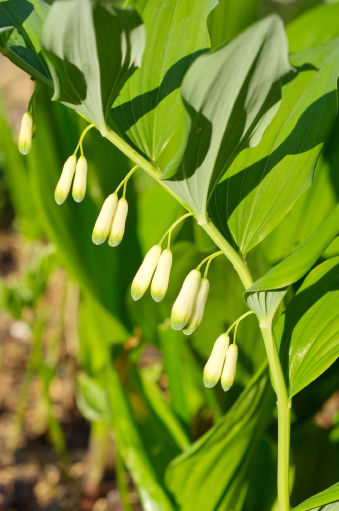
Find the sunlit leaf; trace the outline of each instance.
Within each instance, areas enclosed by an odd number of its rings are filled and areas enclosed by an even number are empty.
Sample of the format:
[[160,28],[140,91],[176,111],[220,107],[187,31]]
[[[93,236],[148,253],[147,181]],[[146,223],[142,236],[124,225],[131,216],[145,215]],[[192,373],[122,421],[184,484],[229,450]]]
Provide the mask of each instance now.
[[185,73],[196,57],[209,48],[209,40],[207,30],[207,15],[219,0],[192,0],[188,1],[174,0],[167,2],[160,2],[156,0],[129,0],[126,5],[135,7],[145,23],[147,44],[141,67],[128,82],[117,99],[111,112],[111,117],[118,132],[152,160],[156,161],[159,155],[182,123],[183,107],[180,96],[180,87]]
[[338,310],[339,288],[339,258],[337,257],[325,262],[314,269],[307,277],[295,296],[288,305],[284,313],[279,320],[275,330],[278,344],[280,344],[280,356],[288,385],[290,398],[323,373],[336,359],[339,355],[339,314]]
[[43,50],[48,62],[54,85],[54,100],[58,100],[81,113],[97,126],[104,134],[106,130],[106,118],[113,101],[128,78],[141,64],[145,40],[144,27],[140,18],[134,10],[126,10],[114,9],[114,1],[72,0],[57,0],[53,4],[44,23],[41,38]]
[[324,251],[338,234],[339,228],[339,204],[335,208],[321,227],[317,230],[315,234],[288,257],[269,271],[266,275],[254,283],[244,294],[246,300],[250,308],[262,319],[271,320],[280,303],[287,291],[287,287],[301,278],[310,270]]
[[[296,507],[291,511],[307,511],[311,510],[316,511],[339,511],[339,482],[324,491],[312,497]],[[330,505],[325,505],[330,503]]]
[[210,202],[210,210],[213,220],[229,240],[235,241],[243,255],[263,239],[279,224],[298,198],[311,184],[316,163],[323,144],[336,116],[338,107],[337,90],[337,80],[339,72],[339,40],[336,39],[319,47],[291,56],[291,62],[297,71],[284,78],[281,106],[278,113],[265,133],[261,142],[256,148],[246,149],[240,153],[226,173],[224,181],[218,185]]
[[271,16],[255,24],[223,47],[199,57],[186,74],[182,88],[182,97],[186,108],[184,125],[185,123],[188,139],[183,161],[177,173],[177,159],[169,165],[163,174],[163,178],[169,178],[176,172],[174,178],[165,183],[186,202],[197,215],[199,223],[205,224],[207,203],[212,192],[217,183],[236,156],[245,147],[254,147],[259,143],[264,132],[278,110],[281,98],[280,85],[280,78],[290,71],[287,42],[282,22],[277,16]]

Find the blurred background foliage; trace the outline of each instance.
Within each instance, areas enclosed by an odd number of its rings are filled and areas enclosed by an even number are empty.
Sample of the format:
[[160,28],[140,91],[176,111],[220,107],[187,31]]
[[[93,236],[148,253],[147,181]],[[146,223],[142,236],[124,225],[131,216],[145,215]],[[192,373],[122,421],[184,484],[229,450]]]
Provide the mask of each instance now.
[[[13,338],[30,340],[24,370],[10,419],[11,433],[2,439],[3,452],[12,453],[25,441],[24,427],[30,405],[29,397],[35,379],[40,381],[39,399],[42,404],[45,430],[58,455],[64,481],[77,480],[69,450],[71,442],[62,417],[58,417],[51,389],[60,372],[66,371],[74,385],[77,408],[91,426],[86,469],[81,472],[82,490],[81,509],[91,509],[100,494],[99,485],[107,464],[114,467],[114,485],[118,486],[120,502],[113,505],[105,492],[101,509],[139,509],[140,504],[146,510],[218,510],[271,511],[275,504],[276,426],[273,394],[265,365],[265,352],[255,317],[247,318],[238,329],[240,356],[235,385],[226,395],[219,386],[207,390],[202,383],[202,371],[216,338],[247,309],[242,297],[242,286],[230,263],[221,257],[213,261],[209,274],[211,289],[203,321],[197,332],[188,338],[170,328],[167,322],[173,302],[187,273],[215,248],[204,232],[190,220],[173,233],[174,264],[168,293],[162,303],[156,304],[148,295],[135,304],[130,297],[129,287],[144,255],[181,213],[180,205],[141,171],[135,173],[127,189],[129,212],[125,237],[118,249],[112,249],[106,244],[95,246],[91,240],[92,229],[104,198],[114,190],[132,166],[126,157],[93,130],[85,138],[84,149],[89,165],[88,193],[80,205],[69,199],[60,208],[52,197],[63,163],[73,151],[86,124],[76,113],[52,101],[48,91],[40,91],[36,102],[38,125],[31,153],[25,158],[18,152],[16,144],[18,122],[26,107],[22,103],[16,108],[3,77],[4,96],[0,108],[0,308],[14,320],[9,323]],[[339,390],[339,366],[337,361],[318,379],[296,396],[293,402],[291,479],[293,483],[292,504],[296,504],[339,480],[338,432]],[[213,48],[227,41],[259,18],[275,11],[286,21],[291,54],[299,52],[339,36],[339,3],[310,0],[296,1],[222,0],[207,19]],[[314,233],[339,199],[338,148],[339,123],[337,119],[318,162],[313,185],[299,200],[283,221],[248,257],[248,264],[257,279]],[[6,268],[6,245],[12,239],[29,254],[21,258],[19,268]],[[28,100],[32,84],[19,73],[14,77],[23,84],[23,96]],[[339,254],[338,242],[334,242],[324,255],[329,258]],[[12,67],[1,58],[2,74],[10,73]],[[57,280],[57,300],[50,298]],[[38,497],[35,509],[45,508]],[[72,509],[71,504],[63,503],[61,509]],[[138,498],[133,497],[132,485],[137,489]],[[16,462],[9,458],[5,467]]]

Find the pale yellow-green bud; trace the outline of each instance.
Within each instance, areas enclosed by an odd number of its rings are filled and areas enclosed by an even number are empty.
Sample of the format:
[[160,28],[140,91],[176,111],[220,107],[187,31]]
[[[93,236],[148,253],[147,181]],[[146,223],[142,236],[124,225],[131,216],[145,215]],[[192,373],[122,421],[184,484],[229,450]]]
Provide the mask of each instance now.
[[236,367],[238,355],[238,350],[237,345],[231,344],[228,350],[226,357],[225,363],[221,377],[221,384],[224,391],[228,391],[233,384],[235,378],[236,372]]
[[221,334],[215,342],[210,356],[205,366],[203,376],[203,380],[206,387],[210,388],[215,386],[219,380],[221,375],[225,359],[229,346],[229,335],[225,334]]
[[128,204],[125,198],[122,197],[119,201],[116,213],[113,220],[110,232],[108,241],[109,245],[113,247],[117,246],[121,243],[125,230],[125,226],[128,210]]
[[77,202],[81,202],[84,197],[86,192],[87,178],[87,161],[84,156],[80,156],[77,162],[76,167],[74,180],[73,184],[72,193],[73,199]]
[[193,309],[194,304],[198,291],[200,283],[201,276],[200,271],[195,269],[191,271],[188,275],[185,280],[178,296],[173,306],[171,316],[171,325],[174,330],[179,330],[184,328],[188,322],[191,316]]
[[158,263],[161,252],[161,245],[155,245],[149,250],[144,259],[132,283],[131,290],[132,297],[135,301],[140,299],[144,294],[148,288],[155,270]]
[[102,207],[94,227],[92,235],[92,240],[96,245],[102,244],[106,240],[110,230],[112,224],[113,218],[116,212],[118,204],[118,197],[115,193],[108,196],[105,201]]
[[71,186],[76,167],[76,156],[72,155],[67,159],[65,163],[59,180],[55,192],[55,200],[58,205],[62,204],[66,199],[69,193]]
[[200,284],[197,296],[194,305],[191,317],[187,328],[182,332],[186,335],[191,335],[196,331],[200,324],[202,320],[205,308],[205,305],[208,297],[209,291],[209,282],[207,278],[202,278]]
[[159,259],[155,273],[152,281],[151,288],[151,293],[152,297],[156,302],[160,302],[164,297],[167,291],[172,263],[172,253],[170,249],[165,249],[162,253]]
[[26,111],[22,118],[20,131],[18,141],[18,146],[19,150],[23,155],[27,155],[31,149],[32,140],[34,136],[36,123],[35,115],[28,111]]

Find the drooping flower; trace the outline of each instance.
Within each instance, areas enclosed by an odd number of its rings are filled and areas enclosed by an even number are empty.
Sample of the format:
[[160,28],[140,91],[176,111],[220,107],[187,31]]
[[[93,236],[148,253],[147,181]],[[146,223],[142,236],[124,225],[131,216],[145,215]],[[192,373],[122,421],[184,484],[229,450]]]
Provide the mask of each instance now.
[[238,348],[236,344],[231,344],[229,348],[227,353],[224,367],[222,372],[221,379],[221,384],[224,391],[228,391],[233,384],[235,378],[236,372],[236,367],[238,355]]
[[109,245],[113,247],[118,246],[121,242],[124,235],[125,229],[126,220],[128,212],[128,204],[126,199],[123,197],[119,200],[117,209],[113,219],[109,235],[109,239],[108,241]]
[[210,388],[215,386],[219,380],[221,375],[224,363],[229,347],[229,342],[230,340],[228,334],[222,333],[215,342],[210,356],[205,366],[203,376],[203,380],[206,387]]
[[161,245],[155,245],[149,250],[144,259],[132,283],[131,290],[132,297],[135,301],[140,299],[144,294],[148,288],[150,284],[153,275],[158,263],[161,252]]
[[56,188],[54,197],[57,204],[60,205],[65,201],[69,193],[71,186],[76,167],[76,156],[72,155],[67,159],[65,163],[59,180]]
[[183,331],[185,335],[191,335],[196,331],[200,324],[202,320],[205,308],[205,305],[208,297],[209,291],[209,281],[205,278],[201,278],[200,284],[198,292],[195,300],[193,309],[191,317],[189,321],[188,327]]
[[94,227],[92,235],[92,241],[97,245],[101,244],[106,240],[110,230],[112,223],[114,217],[117,210],[118,203],[118,199],[117,194],[113,193],[107,197],[102,207]]
[[87,161],[84,156],[80,156],[77,162],[76,167],[74,180],[73,184],[72,193],[73,199],[77,202],[81,202],[84,197],[86,192],[87,178]]
[[21,154],[26,155],[30,152],[31,148],[32,140],[34,136],[35,130],[36,121],[35,119],[35,115],[29,111],[26,111],[22,118],[20,131],[18,141],[18,147]]
[[167,291],[172,263],[172,253],[170,249],[165,249],[160,256],[151,285],[151,293],[152,297],[156,302],[160,302],[164,297]]
[[194,303],[199,289],[201,274],[199,270],[194,269],[189,273],[184,282],[181,289],[179,294],[173,306],[171,316],[171,325],[174,330],[179,330],[184,328],[188,322],[192,314]]

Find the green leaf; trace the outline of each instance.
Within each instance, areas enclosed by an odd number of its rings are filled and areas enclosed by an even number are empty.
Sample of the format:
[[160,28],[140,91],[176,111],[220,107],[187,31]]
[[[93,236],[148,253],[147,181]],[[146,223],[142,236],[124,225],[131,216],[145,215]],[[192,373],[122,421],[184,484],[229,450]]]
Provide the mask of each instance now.
[[336,359],[339,355],[339,315],[338,311],[339,287],[339,258],[335,257],[316,267],[307,277],[295,296],[288,305],[284,313],[281,317],[275,329],[278,344],[280,344],[280,356],[289,390],[290,398],[297,393],[323,373]]
[[322,44],[339,36],[338,18],[339,14],[339,3],[327,3],[316,6],[299,16],[286,26],[286,30],[290,45],[290,53],[297,53]]
[[257,20],[260,12],[260,0],[221,0],[217,7],[210,14],[208,21],[208,28],[211,40],[211,46],[214,48],[228,41]]
[[115,9],[113,0],[67,0],[58,0],[53,3],[43,26],[41,39],[44,52],[48,62],[54,85],[54,94],[53,99],[57,100],[81,113],[97,126],[104,135],[106,131],[106,118],[113,101],[128,78],[141,64],[145,41],[144,27],[140,18],[134,10],[123,10]]
[[288,257],[269,271],[266,275],[254,283],[244,294],[246,300],[249,306],[257,315],[261,319],[271,320],[280,303],[287,291],[287,287],[296,282],[308,272],[316,262],[324,251],[338,234],[339,228],[339,205],[337,205],[322,226],[317,230],[315,234]]
[[311,184],[315,167],[323,144],[329,132],[337,113],[338,106],[337,91],[337,79],[339,71],[339,40],[335,39],[321,46],[291,57],[291,62],[297,71],[285,77],[282,92],[282,102],[278,113],[264,135],[259,147],[246,149],[239,154],[227,172],[224,181],[218,185],[210,202],[210,211],[213,221],[226,237],[237,244],[243,255],[263,239],[279,224],[298,198]]
[[117,99],[111,112],[111,117],[117,132],[155,162],[162,151],[182,123],[184,109],[180,97],[180,87],[185,73],[196,57],[209,48],[209,40],[207,30],[207,15],[219,0],[193,0],[189,1],[173,0],[159,4],[158,0],[129,0],[126,5],[135,7],[145,23],[147,43],[142,65],[128,82]]
[[274,405],[273,393],[265,366],[256,375],[228,413],[209,431],[169,465],[166,479],[169,489],[173,492],[180,510],[213,511],[220,509],[240,509],[246,494],[247,484],[256,447],[261,434],[266,426]]
[[[107,381],[107,387],[110,405],[112,426],[113,427],[119,450],[128,469],[139,491],[141,500],[144,508],[150,511],[174,511],[174,508],[165,490],[159,480],[159,478],[145,450],[141,436],[127,398],[124,388],[114,367],[113,366],[109,369]],[[142,399],[139,403],[139,407],[143,407]]]
[[103,422],[108,420],[108,412],[106,392],[105,388],[100,385],[95,379],[91,378],[83,372],[79,372],[76,377],[77,385],[76,399],[78,407],[84,417],[91,422]]
[[[229,43],[219,49],[199,57],[186,74],[182,88],[182,97],[186,108],[184,124],[188,127],[184,137],[188,138],[184,158],[179,170],[173,179],[165,183],[187,203],[196,214],[200,224],[206,223],[206,209],[209,198],[214,188],[238,153],[245,147],[254,147],[259,143],[264,132],[278,110],[281,98],[280,79],[291,69],[288,58],[288,46],[282,22],[277,16],[271,16],[255,24]],[[171,177],[177,170],[172,162],[162,175],[162,179]]]
[[[321,510],[335,511],[339,510],[339,502],[334,502],[339,500],[339,482],[324,491],[317,494],[308,499],[304,502],[291,510],[294,511],[298,511]],[[330,503],[333,503],[332,506],[321,507]]]
[[[42,0],[0,0],[0,27],[2,30],[0,51],[15,64],[29,74],[46,85],[51,88],[52,84],[46,62],[42,54],[41,49],[40,37],[42,24],[49,10],[49,5]],[[12,30],[11,34],[9,31],[10,26]]]

